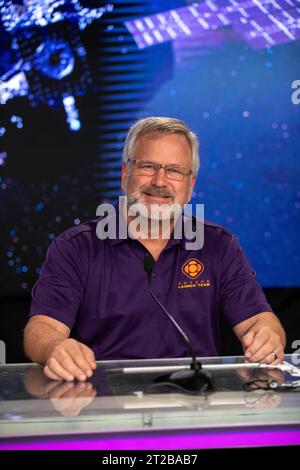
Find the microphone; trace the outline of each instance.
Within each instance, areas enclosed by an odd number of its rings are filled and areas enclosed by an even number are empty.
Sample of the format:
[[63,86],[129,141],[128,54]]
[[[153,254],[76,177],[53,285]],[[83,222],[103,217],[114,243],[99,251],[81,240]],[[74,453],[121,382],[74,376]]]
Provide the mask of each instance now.
[[174,386],[188,392],[193,393],[208,391],[213,389],[213,380],[211,375],[206,369],[202,369],[202,364],[197,359],[190,340],[187,335],[178,324],[176,321],[163,305],[155,294],[152,289],[152,272],[155,262],[150,253],[146,253],[144,259],[144,268],[147,274],[149,293],[175,327],[187,346],[192,360],[190,370],[171,373],[171,374],[158,377],[154,380],[157,383]]

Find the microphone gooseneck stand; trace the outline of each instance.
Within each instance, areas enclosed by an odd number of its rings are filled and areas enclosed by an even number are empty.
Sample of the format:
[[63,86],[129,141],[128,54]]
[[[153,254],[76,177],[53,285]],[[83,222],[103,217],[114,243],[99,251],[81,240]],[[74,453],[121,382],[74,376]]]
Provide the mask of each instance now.
[[149,291],[152,297],[164,313],[172,323],[183,339],[188,348],[192,360],[191,365],[189,370],[179,371],[169,374],[157,377],[153,380],[156,384],[172,386],[186,392],[195,394],[214,389],[213,388],[213,379],[209,371],[202,368],[201,362],[196,359],[195,353],[192,347],[191,342],[186,334],[156,296],[152,288],[152,272],[155,261],[154,260],[150,253],[146,253],[144,259],[144,268],[147,273]]

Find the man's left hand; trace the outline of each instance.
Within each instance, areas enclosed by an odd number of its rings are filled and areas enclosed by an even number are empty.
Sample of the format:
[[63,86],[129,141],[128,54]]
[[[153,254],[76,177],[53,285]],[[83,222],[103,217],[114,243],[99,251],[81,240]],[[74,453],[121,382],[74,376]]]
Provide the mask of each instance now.
[[256,325],[242,337],[242,343],[245,353],[246,358],[251,362],[259,362],[276,365],[282,362],[284,358],[284,350],[280,335],[269,325],[260,326]]
[[276,365],[280,363],[284,360],[285,334],[280,322],[274,314],[270,312],[262,312],[235,326],[234,329],[242,344],[247,360],[251,362],[257,362]]

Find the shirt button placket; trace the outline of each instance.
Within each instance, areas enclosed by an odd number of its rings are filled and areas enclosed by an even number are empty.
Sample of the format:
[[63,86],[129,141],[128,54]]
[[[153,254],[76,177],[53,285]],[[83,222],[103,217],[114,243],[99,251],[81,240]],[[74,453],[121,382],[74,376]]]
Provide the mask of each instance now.
[[161,297],[161,283],[159,279],[159,277],[156,270],[155,269],[152,273],[152,288],[155,294],[159,297]]

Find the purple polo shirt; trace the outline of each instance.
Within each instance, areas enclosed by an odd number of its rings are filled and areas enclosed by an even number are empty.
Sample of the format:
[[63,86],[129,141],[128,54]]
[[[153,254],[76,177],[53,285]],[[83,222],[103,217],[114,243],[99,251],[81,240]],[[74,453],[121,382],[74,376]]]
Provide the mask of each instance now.
[[[67,230],[54,240],[49,248],[37,282],[33,288],[30,315],[47,315],[65,324],[70,328],[72,337],[92,348],[97,359],[116,359],[179,357],[189,356],[184,340],[150,295],[144,265],[145,247],[136,240],[129,239],[101,240],[97,237],[96,229],[98,218]],[[224,315],[232,327],[258,313],[272,310],[255,278],[255,274],[235,238],[222,227],[209,223],[204,223],[204,247],[200,250],[185,250],[185,239],[178,240],[171,238],[154,266],[152,274],[152,289],[188,336],[198,357],[221,355],[220,336],[220,316]]]

